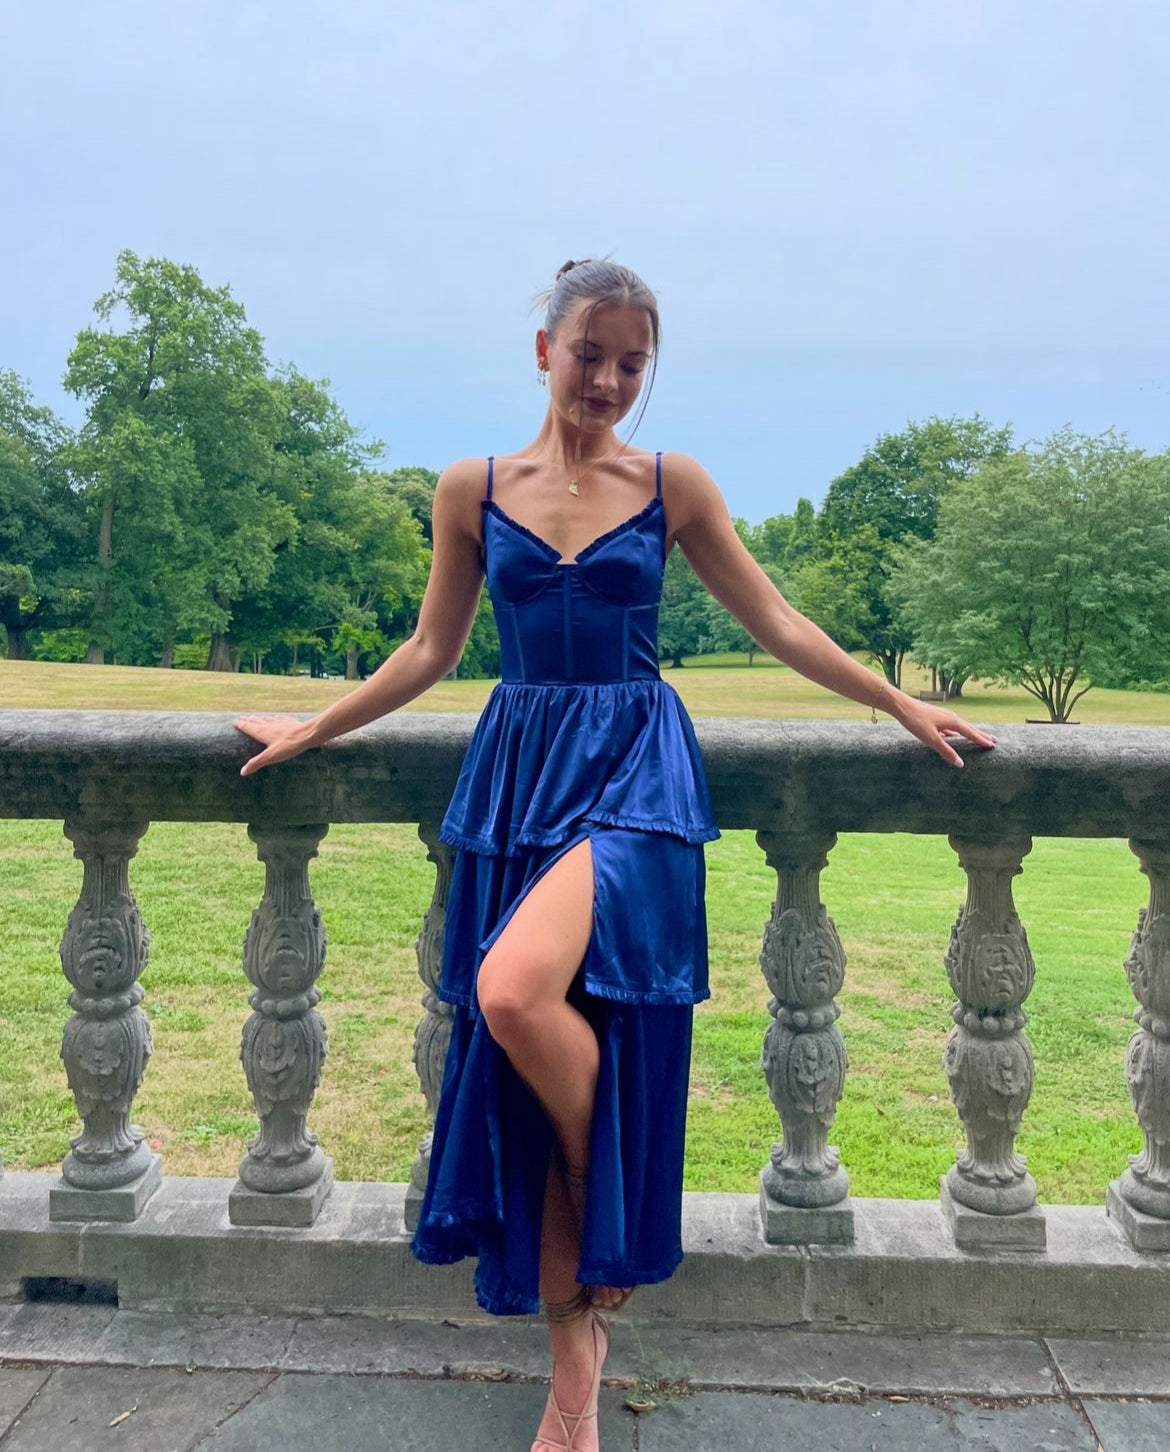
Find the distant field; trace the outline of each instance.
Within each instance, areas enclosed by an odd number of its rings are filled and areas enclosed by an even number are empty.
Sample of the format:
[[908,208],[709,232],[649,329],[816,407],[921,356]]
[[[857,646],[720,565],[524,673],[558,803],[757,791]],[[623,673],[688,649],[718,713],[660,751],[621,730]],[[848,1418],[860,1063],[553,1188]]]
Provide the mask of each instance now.
[[[843,837],[824,879],[824,894],[850,957],[841,1020],[852,1064],[834,1135],[860,1195],[932,1196],[953,1155],[958,1127],[939,1060],[952,1002],[941,961],[963,879],[944,840],[893,835]],[[1135,860],[1119,842],[1038,841],[1017,884],[1017,900],[1038,964],[1037,986],[1028,1004],[1038,1081],[1021,1140],[1045,1199],[1095,1202],[1140,1142],[1123,1075],[1133,1004],[1121,964],[1145,887]],[[238,826],[157,823],[144,839],[131,877],[153,940],[144,982],[156,1046],[135,1111],[173,1173],[232,1175],[254,1121],[237,1054],[248,992],[241,966],[242,936],[264,880],[252,846]],[[322,980],[331,1048],[311,1121],[343,1178],[404,1178],[426,1119],[410,1060],[412,1029],[420,1011],[413,943],[431,888],[431,872],[413,828],[387,825],[332,827],[311,873],[331,942]],[[714,998],[697,1012],[689,1127],[687,1187],[751,1191],[779,1127],[758,1067],[768,996],[756,961],[775,883],[749,833],[730,833],[707,849]],[[5,1034],[0,1046],[0,1150],[10,1168],[48,1168],[58,1163],[78,1125],[58,1055],[67,991],[56,950],[81,877],[58,823],[0,822],[0,929],[5,947]],[[223,710],[313,710],[346,689],[342,682],[0,662],[0,705]],[[695,714],[806,716],[860,713],[781,668],[759,662],[750,669],[696,663],[668,675]],[[1081,720],[1165,724],[1170,717],[1165,696],[1093,693]],[[1018,720],[1035,712],[1023,696],[974,690],[963,708],[976,720]],[[491,683],[450,681],[417,703],[420,709],[477,710]]]
[[[320,710],[354,687],[352,683],[311,678],[0,661],[0,707],[63,707],[103,709],[308,712]],[[766,656],[757,656],[750,669],[744,656],[718,655],[689,658],[682,669],[664,669],[664,677],[678,690],[692,714],[777,718],[859,719],[868,714],[863,707],[829,693]],[[1170,725],[1170,694],[1093,690],[1077,705],[1077,719],[1087,724]],[[1007,690],[970,683],[956,708],[975,722],[1007,722],[1045,715],[1038,702],[1021,690]],[[437,711],[479,711],[493,683],[485,680],[442,681],[406,709]],[[929,683],[923,673],[911,668],[905,673],[905,689],[915,691]]]

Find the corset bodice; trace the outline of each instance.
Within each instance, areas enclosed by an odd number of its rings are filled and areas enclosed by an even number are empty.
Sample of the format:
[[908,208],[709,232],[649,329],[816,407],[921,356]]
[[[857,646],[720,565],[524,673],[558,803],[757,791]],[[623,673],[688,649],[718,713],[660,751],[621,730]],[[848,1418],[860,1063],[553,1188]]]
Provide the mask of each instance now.
[[506,683],[539,684],[583,684],[659,678],[657,631],[664,563],[665,525],[661,496],[655,496],[639,512],[591,542],[568,563],[560,564],[558,551],[513,518],[492,499],[483,501],[485,568],[499,632],[502,680]]
[[693,844],[717,837],[697,742],[680,698],[659,673],[657,626],[664,570],[666,528],[660,478],[656,494],[641,510],[594,540],[563,565],[558,551],[507,513],[489,494],[482,503],[485,567],[499,632],[502,679],[491,693],[475,729],[441,831],[442,840],[479,854],[505,858],[568,841],[585,826],[608,826],[671,835]]

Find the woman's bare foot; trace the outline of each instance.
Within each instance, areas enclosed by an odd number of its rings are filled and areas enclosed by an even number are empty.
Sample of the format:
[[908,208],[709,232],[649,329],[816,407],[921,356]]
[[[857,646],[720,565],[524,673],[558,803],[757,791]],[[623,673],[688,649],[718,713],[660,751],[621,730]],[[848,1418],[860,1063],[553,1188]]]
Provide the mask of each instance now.
[[593,1285],[589,1288],[591,1302],[598,1310],[611,1313],[621,1310],[631,1297],[634,1291],[635,1287],[615,1287],[600,1285]]
[[553,1372],[548,1401],[531,1452],[598,1452],[597,1403],[602,1371],[609,1344],[608,1328],[602,1317],[590,1310],[573,1321],[550,1326],[550,1341],[553,1352]]

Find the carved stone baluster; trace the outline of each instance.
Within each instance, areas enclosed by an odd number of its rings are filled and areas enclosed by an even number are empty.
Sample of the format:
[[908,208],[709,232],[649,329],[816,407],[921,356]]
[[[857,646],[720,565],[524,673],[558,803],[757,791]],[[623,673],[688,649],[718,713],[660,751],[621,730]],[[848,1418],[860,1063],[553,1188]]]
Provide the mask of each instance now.
[[254,988],[249,1000],[254,1010],[244,1026],[240,1056],[261,1124],[239,1166],[239,1180],[229,1196],[229,1217],[234,1225],[311,1226],[332,1186],[332,1164],[305,1123],[320,1077],[327,1046],[325,1022],[315,1008],[321,996],[314,983],[325,961],[326,934],[309,888],[308,866],[328,825],[271,828],[252,825],[248,830],[267,871],[263,899],[253,914],[244,947],[244,968]]
[[1150,883],[1149,905],[1141,910],[1126,962],[1127,976],[1139,1005],[1133,1016],[1140,1027],[1130,1040],[1125,1074],[1144,1141],[1142,1152],[1130,1157],[1130,1167],[1108,1188],[1108,1212],[1123,1226],[1136,1250],[1170,1250],[1170,842],[1135,841],[1129,843]]
[[152,1047],[148,1020],[139,1005],[144,993],[138,980],[148,958],[149,937],[129,885],[128,865],[147,826],[142,822],[110,824],[81,820],[66,822],[64,830],[83,866],[83,883],[78,903],[71,913],[61,947],[62,967],[73,989],[68,1001],[74,1011],[64,1030],[61,1054],[84,1127],[63,1161],[62,1178],[50,1191],[50,1220],[134,1220],[161,1180],[161,1157],[152,1152],[141,1128],[129,1122],[133,1099],[142,1082]]
[[761,1174],[761,1215],[767,1240],[773,1243],[850,1243],[853,1238],[853,1214],[848,1202],[848,1176],[828,1138],[843,1089],[847,1065],[845,1042],[835,1022],[840,1011],[834,1000],[844,980],[845,955],[834,925],[819,899],[819,877],[837,837],[830,833],[803,835],[761,830],[756,838],[777,874],[777,894],[765,933],[760,964],[773,996],[768,1008],[773,1020],[766,1032],[761,1061],[771,1098],[781,1118],[784,1135]]
[[1022,1029],[1028,1019],[1021,1006],[1033,986],[1035,969],[1025,932],[1013,905],[1011,884],[1032,844],[1029,836],[988,843],[949,838],[968,877],[967,897],[953,928],[945,961],[950,983],[959,1001],[952,1010],[954,1025],[947,1038],[943,1062],[968,1142],[940,1186],[943,1207],[959,1247],[1042,1250],[1046,1247],[1045,1219],[1036,1204],[1036,1184],[1014,1144],[1032,1090],[1034,1071],[1030,1044]]
[[[413,1059],[432,1120],[436,1114],[451,1030],[452,1007],[438,999],[437,990],[442,961],[446,908],[456,850],[438,840],[438,824],[421,822],[417,831],[436,870],[435,888],[416,945],[419,976],[425,989],[422,1001],[425,1012],[416,1027]],[[415,1230],[429,1170],[432,1134],[429,1130],[420,1141],[405,1199],[405,1222],[408,1230]]]

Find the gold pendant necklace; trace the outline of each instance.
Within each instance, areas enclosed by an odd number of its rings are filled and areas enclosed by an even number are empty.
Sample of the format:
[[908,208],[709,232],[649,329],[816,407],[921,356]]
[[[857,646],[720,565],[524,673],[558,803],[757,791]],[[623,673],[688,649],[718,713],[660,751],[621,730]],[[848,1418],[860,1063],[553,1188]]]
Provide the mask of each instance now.
[[618,459],[625,450],[625,444],[614,454],[606,458],[587,465],[582,469],[579,459],[577,462],[578,472],[576,479],[569,473],[567,467],[563,466],[569,479],[568,490],[574,497],[580,497],[580,483],[586,473],[591,469],[602,468]]

